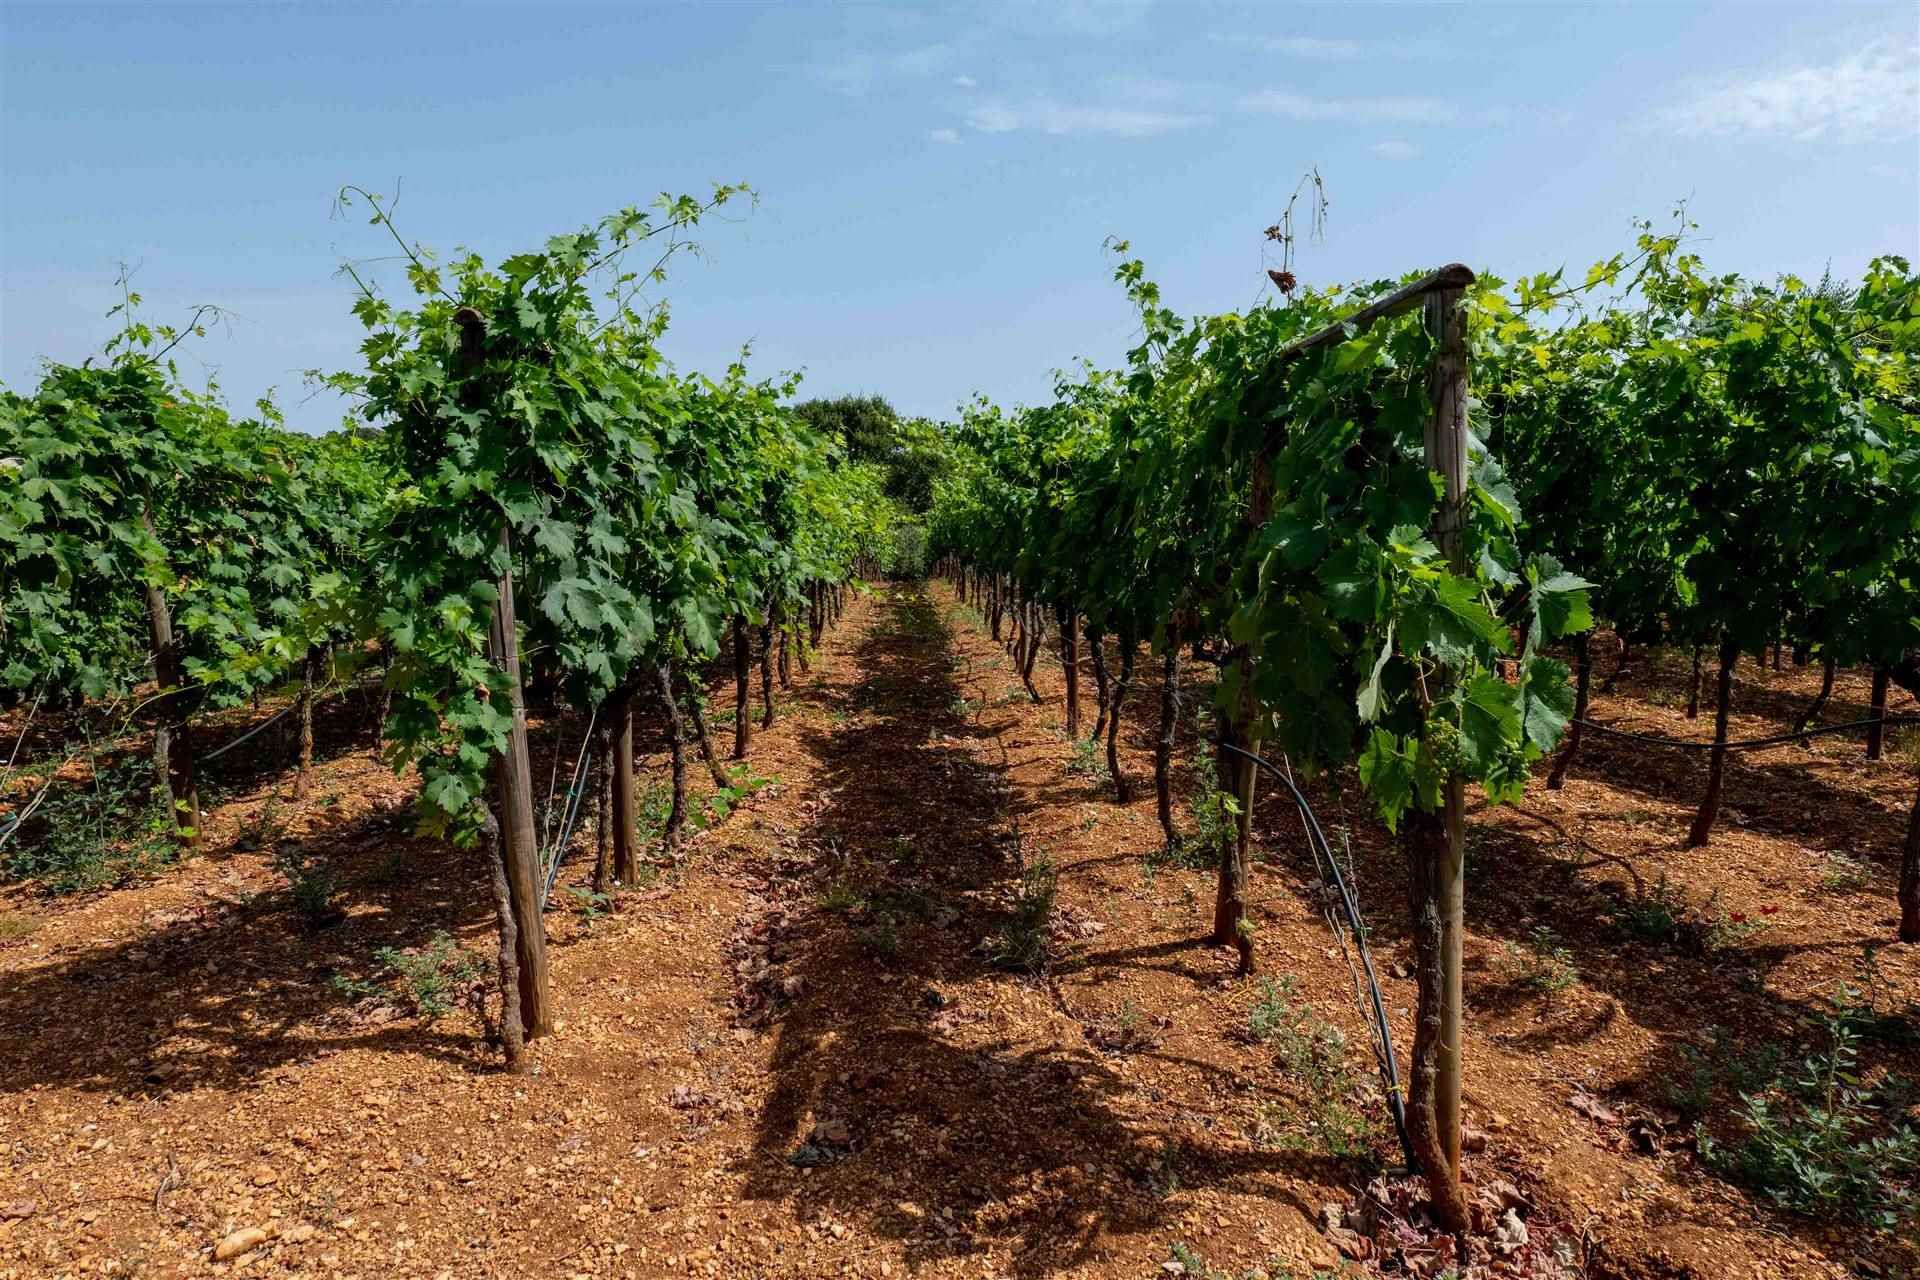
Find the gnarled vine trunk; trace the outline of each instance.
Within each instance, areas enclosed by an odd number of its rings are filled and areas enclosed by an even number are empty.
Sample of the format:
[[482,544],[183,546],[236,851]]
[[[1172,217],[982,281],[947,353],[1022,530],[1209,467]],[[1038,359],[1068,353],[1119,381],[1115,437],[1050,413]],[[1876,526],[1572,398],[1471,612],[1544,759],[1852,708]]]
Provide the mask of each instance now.
[[[542,884],[532,810],[532,777],[528,754],[525,709],[522,690],[512,572],[508,568],[495,583],[497,596],[490,620],[489,654],[508,684],[511,720],[505,750],[493,759],[493,767],[503,861],[514,917],[521,1026],[528,1040],[548,1032],[552,1026],[542,904]],[[508,566],[512,563],[509,531],[503,523],[500,539]]]
[[1457,777],[1446,784],[1443,809],[1439,814],[1411,807],[1405,816],[1417,1007],[1406,1107],[1409,1140],[1428,1180],[1437,1217],[1451,1232],[1465,1232],[1470,1219],[1460,1182],[1460,1039],[1462,1032],[1462,869],[1458,860],[1463,841],[1464,789]]
[[1889,695],[1890,671],[1886,665],[1876,666],[1873,674],[1870,695],[1870,715],[1876,722],[1869,729],[1866,744],[1866,759],[1878,761],[1883,756]]
[[761,652],[760,665],[762,708],[761,729],[767,729],[773,725],[775,718],[774,691],[774,672],[775,628],[770,620],[761,627]]
[[1575,706],[1565,744],[1549,775],[1546,785],[1549,790],[1561,789],[1566,775],[1578,751],[1581,741],[1584,721],[1588,714],[1591,671],[1591,653],[1588,634],[1582,633],[1575,640],[1577,668]]
[[731,779],[720,762],[712,743],[704,711],[704,698],[702,689],[669,662],[685,691],[685,704],[689,713],[698,749],[716,785],[724,789],[731,785]]
[[501,849],[500,828],[494,816],[489,811],[482,816],[482,839],[488,854],[490,881],[499,938],[497,961],[502,1008],[500,1030],[507,1071],[521,1075],[529,1069],[523,1029],[525,1018],[521,1005],[521,977],[517,958],[520,944],[506,864]]
[[1113,687],[1107,728],[1106,755],[1117,803],[1125,804],[1131,800],[1130,787],[1118,759],[1117,742],[1125,699],[1130,689],[1134,672],[1136,643],[1130,627],[1123,627],[1120,637],[1121,661],[1119,676]]
[[1104,634],[1099,628],[1089,627],[1088,636],[1089,657],[1094,679],[1097,704],[1096,719],[1089,739],[1097,742],[1104,736],[1111,695],[1110,686],[1110,676],[1106,663]]
[[[170,609],[162,588],[150,583],[145,588],[151,643],[151,671],[156,684],[166,691],[159,702],[160,710],[154,729],[152,751],[156,789],[164,792],[180,843],[188,847],[198,846],[201,817],[189,728],[189,691],[183,662],[173,633]],[[141,513],[147,534],[159,542],[149,507]]]
[[1692,649],[1691,672],[1686,716],[1688,720],[1696,719],[1699,711],[1702,676],[1702,661],[1703,645],[1695,643]]
[[297,798],[304,798],[310,787],[314,753],[314,739],[313,718],[317,672],[320,650],[316,647],[309,650],[302,663],[302,678],[298,701],[298,732],[297,769],[292,793]]
[[[1797,719],[1792,732],[1798,734],[1804,732],[1809,724],[1817,720],[1829,701],[1834,687],[1837,663],[1832,653],[1823,653],[1822,683],[1818,693]],[[1808,750],[1812,749],[1810,740],[1802,745]]]
[[656,668],[656,684],[665,707],[671,778],[671,805],[663,830],[663,843],[669,854],[678,847],[686,819],[687,794],[683,722],[678,702],[675,696],[670,665],[663,663]]
[[1179,705],[1180,636],[1177,624],[1169,623],[1167,627],[1160,706],[1160,716],[1155,753],[1155,783],[1157,814],[1168,848],[1173,848],[1178,840],[1172,812],[1171,767]]

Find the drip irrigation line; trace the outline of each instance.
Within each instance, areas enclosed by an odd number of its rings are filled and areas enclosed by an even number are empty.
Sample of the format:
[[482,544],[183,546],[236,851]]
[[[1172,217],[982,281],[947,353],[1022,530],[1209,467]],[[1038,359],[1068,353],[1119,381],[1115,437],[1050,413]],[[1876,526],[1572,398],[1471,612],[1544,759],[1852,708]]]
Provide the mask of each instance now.
[[198,756],[198,762],[203,763],[209,762],[248,741],[297,709],[298,705],[296,701],[253,729],[212,751]]
[[[1723,748],[1729,751],[1752,750],[1799,741],[1829,734],[1854,731],[1875,726],[1891,727],[1910,724],[1920,724],[1920,714],[1879,717],[1809,729],[1804,731],[1725,743]],[[1696,750],[1714,750],[1715,743],[1672,738],[1629,731],[1585,719],[1576,718],[1571,722],[1606,735],[1657,746]]]
[[10,773],[27,738],[46,691],[47,686],[44,682],[37,692],[32,705],[23,724],[18,738],[5,766],[5,771]]
[[[1330,888],[1336,896],[1357,950],[1373,1013],[1376,1057],[1385,1088],[1387,1105],[1409,1167],[1421,1168],[1411,1143],[1406,1121],[1403,1089],[1399,1078],[1390,1025],[1357,904],[1311,805],[1292,778],[1256,754],[1217,738],[1213,744],[1248,760],[1287,787],[1309,833],[1309,844],[1322,877],[1323,888]],[[1323,852],[1327,865],[1320,865]]]

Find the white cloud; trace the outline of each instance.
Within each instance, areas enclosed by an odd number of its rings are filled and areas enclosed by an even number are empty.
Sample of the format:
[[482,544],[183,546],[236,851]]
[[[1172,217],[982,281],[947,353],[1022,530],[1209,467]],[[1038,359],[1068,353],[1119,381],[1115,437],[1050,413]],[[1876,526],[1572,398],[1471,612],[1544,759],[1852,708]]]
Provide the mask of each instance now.
[[1920,133],[1920,44],[1887,41],[1873,43],[1858,53],[1824,65],[1808,66],[1768,76],[1748,76],[1699,89],[1689,100],[1667,108],[1660,116],[1665,123],[1685,135],[1731,137],[1782,137],[1800,140],[1831,138],[1847,141],[1902,139]]
[[955,86],[964,89],[971,89],[977,87],[978,82],[975,78],[964,74],[953,77],[951,83]]
[[1409,159],[1417,154],[1416,148],[1402,140],[1384,140],[1373,144],[1370,148],[1373,154],[1391,160]]
[[1265,90],[1243,95],[1237,104],[1243,111],[1276,115],[1299,121],[1384,121],[1427,124],[1450,123],[1457,119],[1459,113],[1448,104],[1435,99],[1412,97],[1333,98],[1312,97],[1281,90]]
[[955,129],[942,127],[930,130],[928,136],[931,141],[943,144],[958,144],[961,140],[960,134]]
[[1016,102],[997,100],[980,104],[967,112],[966,123],[980,132],[992,134],[1031,131],[1055,136],[1100,135],[1131,138],[1158,136],[1206,124],[1207,117],[1183,111],[1105,104],[1074,104],[1043,97]]

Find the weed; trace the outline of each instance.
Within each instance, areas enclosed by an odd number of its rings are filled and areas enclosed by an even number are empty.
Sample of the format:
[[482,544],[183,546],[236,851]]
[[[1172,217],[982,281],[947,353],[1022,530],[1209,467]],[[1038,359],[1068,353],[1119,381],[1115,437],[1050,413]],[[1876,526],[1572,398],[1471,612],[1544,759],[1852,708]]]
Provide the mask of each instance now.
[[896,917],[887,913],[879,913],[857,930],[857,936],[862,947],[871,954],[882,959],[890,959],[898,954],[901,948],[900,932]]
[[97,766],[91,786],[83,789],[56,790],[42,802],[36,824],[42,827],[37,841],[19,841],[0,857],[0,874],[8,879],[33,880],[48,894],[63,895],[105,888],[155,873],[177,860],[180,850],[167,807],[149,785],[150,771],[136,768],[116,769]]
[[1049,938],[1049,922],[1057,886],[1057,870],[1049,858],[1040,854],[1023,871],[1021,885],[1008,918],[987,943],[988,957],[999,967],[1031,974],[1041,973],[1046,966]]
[[975,705],[963,696],[955,698],[950,708],[950,712],[955,719],[966,720],[971,716]]
[[1615,928],[1626,938],[1630,940],[1669,944],[1681,941],[1687,936],[1687,907],[1681,894],[1673,888],[1664,873],[1653,887],[1641,889],[1621,904],[1614,914]]
[[[1371,1157],[1382,1138],[1377,1116],[1354,1101],[1367,1092],[1367,1080],[1348,1065],[1348,1040],[1342,1031],[1318,1018],[1309,1008],[1295,1003],[1296,980],[1288,975],[1276,981],[1263,979],[1261,997],[1249,1018],[1249,1030],[1255,1040],[1272,1045],[1282,1073],[1304,1092],[1306,1127],[1328,1154],[1343,1158]],[[1303,1136],[1296,1131],[1289,1139],[1283,1128],[1275,1139],[1275,1145],[1299,1145]]]
[[[1192,1280],[1236,1280],[1230,1272],[1211,1266],[1204,1256],[1182,1242],[1176,1241],[1170,1245],[1169,1260],[1161,1266],[1161,1272],[1171,1275],[1188,1277]],[[1238,1280],[1336,1280],[1355,1274],[1343,1261],[1338,1272],[1316,1268],[1309,1274],[1296,1271],[1291,1264],[1275,1255],[1263,1265],[1243,1271]]]
[[1870,884],[1871,870],[1867,864],[1844,855],[1834,854],[1829,856],[1819,881],[1822,891],[1834,894],[1852,894],[1863,890]]
[[1075,738],[1072,742],[1072,754],[1065,767],[1070,775],[1082,777],[1095,778],[1106,776],[1107,764],[1099,744],[1089,739]]
[[291,903],[303,927],[313,931],[328,927],[344,919],[344,912],[335,905],[334,899],[339,887],[337,875],[327,862],[304,854],[295,845],[284,845],[275,853],[274,866],[287,880]]
[[483,979],[486,969],[481,958],[461,947],[444,931],[435,931],[425,947],[411,952],[382,947],[373,954],[383,971],[384,982],[370,982],[335,973],[328,984],[337,993],[353,1001],[376,998],[401,1007],[430,1022],[448,1014],[462,998]]
[[1237,820],[1240,810],[1238,798],[1221,787],[1215,758],[1212,753],[1203,751],[1195,757],[1192,771],[1196,786],[1189,807],[1194,825],[1193,836],[1183,844],[1188,865],[1210,865],[1218,859],[1218,851],[1237,837]]
[[697,829],[704,829],[726,818],[741,801],[777,780],[758,776],[748,766],[742,765],[733,773],[730,785],[716,790],[705,798],[703,808],[692,816],[691,823]]
[[279,794],[277,789],[272,792],[257,810],[244,821],[234,840],[234,849],[244,851],[251,851],[270,847],[276,844],[286,832],[287,822],[279,814]]
[[1556,994],[1575,986],[1579,977],[1571,951],[1562,945],[1548,927],[1540,926],[1533,930],[1523,945],[1510,942],[1506,944],[1505,955],[1509,972],[1523,987],[1545,994]]
[[820,905],[823,909],[836,914],[851,914],[859,911],[865,907],[867,898],[851,885],[844,882],[835,882],[822,893],[819,900]]
[[1713,952],[1731,949],[1767,927],[1767,921],[1741,912],[1731,912],[1723,905],[1717,888],[1711,895],[1704,913],[1704,921],[1695,926],[1695,932],[1704,951]]
[[408,861],[404,852],[397,849],[387,854],[368,876],[369,882],[378,885],[394,885],[400,883],[405,877]]
[[566,892],[575,899],[577,912],[581,918],[583,925],[589,929],[599,920],[612,913],[613,899],[609,893],[582,886],[570,886]]
[[1278,986],[1272,978],[1261,978],[1261,995],[1249,1016],[1249,1032],[1254,1041],[1264,1044],[1271,1040],[1284,1023],[1289,1012],[1288,1001],[1292,993],[1295,980],[1289,976],[1282,979]]
[[1736,1112],[1740,1133],[1726,1144],[1716,1140],[1703,1124],[1695,1126],[1698,1151],[1706,1165],[1787,1210],[1815,1217],[1852,1219],[1883,1230],[1899,1230],[1916,1216],[1915,1178],[1920,1172],[1920,1137],[1905,1114],[1912,1100],[1908,1084],[1890,1074],[1872,1081],[1859,1063],[1861,1009],[1858,990],[1846,985],[1831,1012],[1818,1019],[1824,1043],[1758,1087],[1741,1093]]
[[41,921],[37,918],[24,912],[10,911],[0,911],[0,942],[22,939],[32,934],[40,927]]
[[1776,1074],[1781,1055],[1779,1046],[1768,1043],[1749,1048],[1737,1042],[1725,1027],[1716,1025],[1710,1028],[1711,1044],[1705,1051],[1686,1045],[1681,1050],[1685,1071],[1667,1083],[1667,1100],[1685,1120],[1694,1120],[1704,1115],[1712,1103],[1715,1091],[1724,1087],[1740,1094],[1760,1088]]

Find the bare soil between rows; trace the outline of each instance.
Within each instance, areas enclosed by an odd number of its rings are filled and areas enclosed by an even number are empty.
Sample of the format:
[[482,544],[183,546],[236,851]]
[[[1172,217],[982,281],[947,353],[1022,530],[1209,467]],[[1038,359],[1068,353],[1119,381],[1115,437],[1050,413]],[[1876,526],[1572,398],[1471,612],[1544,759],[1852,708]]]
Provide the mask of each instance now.
[[[235,847],[282,779],[233,759],[204,855],[134,886],[67,901],[6,889],[0,955],[0,1278],[249,1274],[357,1277],[810,1276],[1150,1277],[1177,1241],[1226,1271],[1340,1266],[1319,1218],[1371,1175],[1363,1160],[1333,1157],[1298,1132],[1300,1089],[1245,1030],[1263,986],[1207,941],[1212,874],[1149,863],[1161,843],[1149,781],[1157,667],[1144,653],[1120,742],[1137,798],[1123,806],[1062,733],[1058,661],[1042,661],[1039,706],[973,614],[939,584],[859,596],[754,744],[750,766],[771,783],[690,844],[681,862],[595,919],[571,908],[592,857],[574,853],[548,916],[560,1027],[532,1045],[537,1075],[508,1077],[467,1009],[430,1021],[336,991],[332,975],[371,980],[376,948],[419,946],[436,928],[489,955],[490,911],[479,869],[458,852],[409,834],[414,780],[372,762],[348,725],[327,733],[310,798],[278,802],[292,839],[339,869],[345,920],[304,932],[268,852]],[[1469,1176],[1512,1181],[1601,1277],[1839,1277],[1864,1258],[1900,1263],[1883,1243],[1769,1212],[1709,1174],[1663,1118],[1664,1086],[1716,1023],[1749,1037],[1790,1037],[1873,943],[1888,941],[1911,765],[1863,762],[1853,738],[1739,757],[1720,834],[1705,851],[1681,846],[1702,763],[1590,738],[1565,790],[1471,817],[1468,1122],[1484,1139]],[[1293,978],[1296,1000],[1364,1045],[1347,970],[1322,921],[1292,811],[1268,796],[1257,809],[1266,855],[1253,884],[1261,975]],[[1399,853],[1344,779],[1321,779],[1314,802],[1350,843],[1392,1019],[1404,1045],[1410,1016]],[[1760,924],[1708,954],[1622,941],[1608,923],[1627,895],[1662,878],[1688,901]],[[1037,978],[996,968],[987,945],[1011,918],[1023,871],[1044,856],[1059,872],[1050,968]],[[1647,655],[1595,716],[1678,737],[1706,732],[1679,714],[1675,655]],[[1738,736],[1777,728],[1817,686],[1818,672],[1752,670],[1736,695]],[[1548,994],[1515,977],[1510,949],[1544,926],[1567,948],[1577,981]],[[1887,946],[1877,963],[1892,1000],[1920,998],[1920,948]],[[215,1242],[250,1225],[271,1238],[230,1263],[209,1260]],[[583,725],[535,724],[536,749],[570,757]],[[1846,676],[1829,718],[1865,699]],[[1866,871],[1836,889],[1836,854]]]

